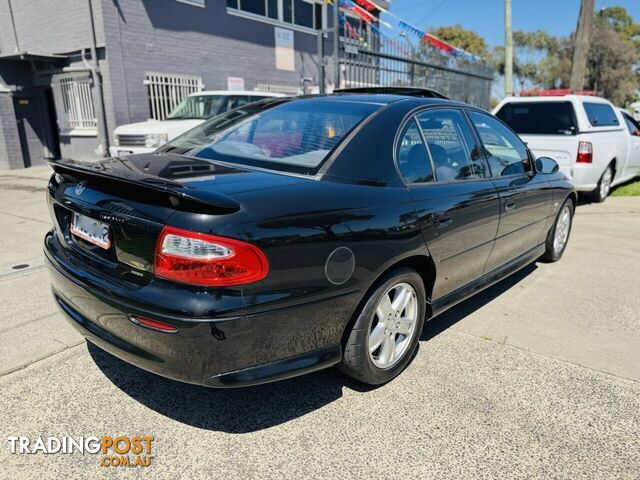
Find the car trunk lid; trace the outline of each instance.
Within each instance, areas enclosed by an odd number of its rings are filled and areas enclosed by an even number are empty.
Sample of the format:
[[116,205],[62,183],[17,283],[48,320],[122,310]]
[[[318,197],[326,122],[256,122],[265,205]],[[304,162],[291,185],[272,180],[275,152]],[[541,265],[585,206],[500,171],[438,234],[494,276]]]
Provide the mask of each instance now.
[[[94,162],[84,162],[69,160],[56,160],[51,162],[55,173],[49,184],[49,206],[59,240],[72,254],[82,257],[96,269],[101,270],[105,275],[123,278],[139,283],[148,283],[152,277],[156,243],[162,229],[168,222],[170,216],[177,211],[214,217],[232,214],[242,209],[239,199],[244,191],[278,187],[302,181],[298,178],[274,173],[262,172],[224,165],[212,161],[170,154],[148,154],[119,158],[112,158]],[[110,245],[106,248],[71,230],[74,214],[93,220],[108,230]]]

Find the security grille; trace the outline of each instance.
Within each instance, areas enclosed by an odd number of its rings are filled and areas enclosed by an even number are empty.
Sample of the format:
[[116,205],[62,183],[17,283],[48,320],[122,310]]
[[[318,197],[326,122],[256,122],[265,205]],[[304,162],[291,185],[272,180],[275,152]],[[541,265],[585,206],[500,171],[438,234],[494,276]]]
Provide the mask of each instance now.
[[185,98],[189,95],[196,92],[202,91],[204,87],[201,77],[195,76],[153,72],[147,72],[144,83],[147,88],[151,118],[157,120],[165,120],[171,111]]
[[146,140],[145,135],[121,134],[117,134],[116,136],[118,140],[118,146],[145,146]]
[[95,114],[92,93],[90,75],[88,71],[80,72],[66,73],[53,75],[51,83],[58,124],[61,133],[74,133],[97,134],[97,122]]
[[280,93],[286,95],[295,96],[301,94],[301,89],[298,87],[282,85],[264,84],[257,84],[254,90],[259,92],[276,93]]

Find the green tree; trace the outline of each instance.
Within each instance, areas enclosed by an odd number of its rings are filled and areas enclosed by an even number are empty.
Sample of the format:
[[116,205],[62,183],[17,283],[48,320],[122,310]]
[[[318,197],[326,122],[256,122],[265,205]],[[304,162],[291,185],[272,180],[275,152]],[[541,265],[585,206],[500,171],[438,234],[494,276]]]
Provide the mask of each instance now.
[[429,30],[430,33],[442,40],[456,47],[483,58],[488,58],[488,48],[485,39],[472,30],[465,29],[460,25],[449,26],[441,27]]
[[616,104],[622,106],[633,101],[636,97],[636,90],[639,84],[640,77],[637,67],[640,60],[640,49],[636,48],[632,39],[619,32],[614,25],[603,23],[597,23],[594,27],[591,40],[591,46],[588,59],[588,70],[587,79],[589,87]]
[[624,7],[616,6],[601,9],[596,16],[595,21],[596,25],[609,25],[626,40],[632,42],[636,50],[640,50],[640,23],[634,21],[634,20],[628,13]]
[[[541,83],[546,83],[545,78],[548,75],[540,75],[540,63],[555,54],[559,47],[559,40],[555,37],[542,30],[532,32],[516,31],[513,32],[513,38],[515,50],[514,52],[513,73],[519,85],[519,90],[524,90],[528,87]],[[492,62],[499,73],[504,75],[504,47],[500,46],[495,48],[492,54]]]

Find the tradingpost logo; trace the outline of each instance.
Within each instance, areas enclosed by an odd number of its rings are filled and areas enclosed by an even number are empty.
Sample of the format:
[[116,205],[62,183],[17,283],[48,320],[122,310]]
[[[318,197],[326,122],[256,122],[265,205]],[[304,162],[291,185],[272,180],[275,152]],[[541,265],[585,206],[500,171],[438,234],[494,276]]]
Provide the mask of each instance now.
[[9,436],[10,449],[12,454],[71,454],[75,453],[96,455],[100,455],[99,465],[103,467],[150,467],[153,459],[152,452],[155,440],[154,436],[102,436],[72,437],[68,436],[54,437],[56,436],[31,438],[23,436]]

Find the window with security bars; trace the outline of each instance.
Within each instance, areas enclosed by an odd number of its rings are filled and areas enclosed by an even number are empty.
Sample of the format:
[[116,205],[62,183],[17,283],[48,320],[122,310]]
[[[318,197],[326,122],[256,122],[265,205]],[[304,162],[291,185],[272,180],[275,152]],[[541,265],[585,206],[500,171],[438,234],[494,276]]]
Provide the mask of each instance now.
[[61,134],[97,134],[97,121],[94,109],[90,73],[86,71],[60,74],[53,75],[51,83],[58,126]]
[[146,72],[145,83],[147,89],[150,113],[151,118],[157,120],[165,120],[176,106],[189,95],[203,90],[202,77],[196,76],[151,72]]

